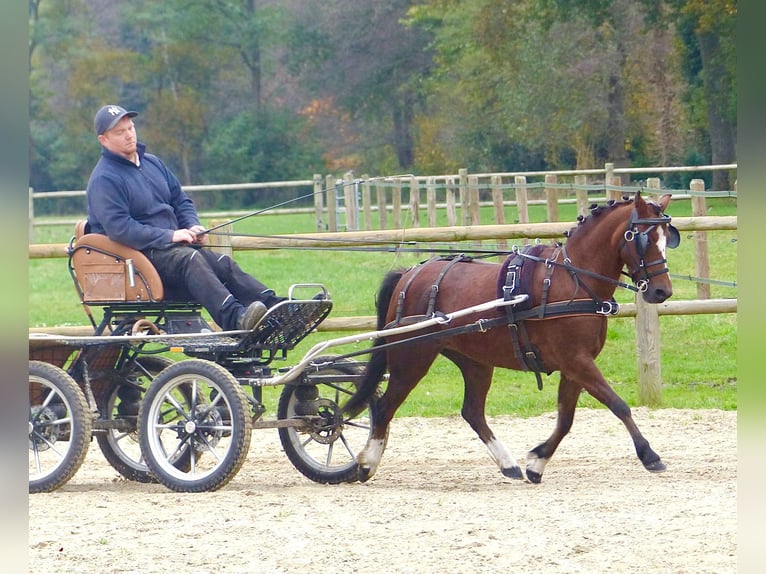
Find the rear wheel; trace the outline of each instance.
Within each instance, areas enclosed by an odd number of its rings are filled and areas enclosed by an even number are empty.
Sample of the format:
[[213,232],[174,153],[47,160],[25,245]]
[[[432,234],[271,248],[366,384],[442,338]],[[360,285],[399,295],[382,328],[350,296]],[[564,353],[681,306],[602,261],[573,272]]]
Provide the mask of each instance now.
[[29,493],[51,492],[66,483],[77,471],[85,459],[91,438],[92,417],[84,394],[73,378],[60,368],[48,363],[37,361],[29,361]]
[[[103,420],[107,421],[107,428],[105,432],[96,435],[97,442],[106,460],[125,478],[142,483],[158,482],[146,465],[138,442],[137,423],[139,407],[148,386],[161,371],[175,363],[170,359],[157,355],[137,357],[126,372],[120,375],[110,382],[102,396],[98,398],[98,406]],[[188,454],[183,464],[188,467]]]
[[303,419],[307,424],[297,427],[279,427],[280,441],[289,460],[303,475],[318,483],[331,484],[356,481],[358,470],[357,455],[366,445],[372,430],[372,411],[370,407],[376,398],[371,399],[367,409],[352,419],[343,417],[342,406],[356,390],[359,378],[364,366],[355,361],[346,359],[333,362],[333,357],[320,357],[313,361],[316,365],[327,364],[320,367],[310,367],[311,371],[305,374],[305,383],[285,385],[278,404],[278,419]]
[[[197,359],[191,359],[178,362],[162,371],[150,385],[141,403],[138,422],[139,441],[147,466],[162,484],[177,492],[199,492],[216,490],[229,482],[241,467],[248,453],[252,429],[248,401],[238,382],[227,370],[213,362]],[[194,453],[188,468],[179,468],[176,462],[179,455],[189,449]]]

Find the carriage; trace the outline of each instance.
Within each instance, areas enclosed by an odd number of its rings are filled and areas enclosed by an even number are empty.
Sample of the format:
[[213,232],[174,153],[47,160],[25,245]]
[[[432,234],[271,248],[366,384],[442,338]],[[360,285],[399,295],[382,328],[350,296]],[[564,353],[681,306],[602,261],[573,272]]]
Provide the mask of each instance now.
[[[502,265],[460,255],[434,258],[410,269],[388,275],[378,295],[378,330],[317,343],[294,366],[275,368],[272,361],[285,356],[329,315],[334,303],[321,283],[293,284],[286,300],[273,306],[251,331],[219,331],[206,322],[195,302],[166,300],[159,276],[144,255],[77,226],[69,248],[69,270],[94,332],[87,336],[29,334],[29,492],[49,492],[65,484],[82,465],[93,436],[107,461],[126,479],[160,483],[177,492],[199,492],[220,489],[236,475],[247,455],[253,429],[277,428],[286,456],[299,472],[315,482],[330,484],[368,480],[375,472],[386,444],[389,423],[395,412],[440,353],[457,364],[466,383],[462,416],[473,427],[506,477],[524,478],[519,465],[485,423],[484,406],[494,366],[534,372],[540,385],[540,374],[560,371],[558,419],[553,435],[527,455],[526,479],[537,484],[548,461],[571,425],[577,396],[584,389],[600,400],[626,425],[645,469],[658,473],[666,468],[634,423],[626,404],[615,394],[593,363],[604,343],[607,317],[618,309],[612,295],[618,285],[641,293],[648,302],[658,303],[672,295],[664,249],[677,246],[680,237],[664,211],[671,197],[665,194],[658,203],[644,201],[638,192],[633,199],[593,208],[592,217],[581,218],[567,243],[514,250]],[[263,398],[263,388],[281,386],[275,415],[268,414]],[[371,340],[372,348],[339,355],[329,354],[328,349]],[[618,281],[626,266],[633,285]],[[185,355],[179,362],[165,358],[170,351]],[[354,357],[370,353],[370,361],[360,362]]]

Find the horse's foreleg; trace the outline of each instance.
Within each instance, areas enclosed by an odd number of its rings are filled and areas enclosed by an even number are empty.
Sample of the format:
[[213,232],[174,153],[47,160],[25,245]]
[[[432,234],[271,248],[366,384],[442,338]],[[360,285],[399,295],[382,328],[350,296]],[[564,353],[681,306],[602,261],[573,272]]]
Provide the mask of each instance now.
[[646,469],[652,472],[663,472],[666,468],[659,456],[650,446],[648,441],[639,430],[633,419],[630,407],[611,387],[594,364],[593,368],[594,374],[587,383],[583,381],[583,386],[588,393],[608,407],[612,413],[620,419],[627,429],[633,441],[637,455]]
[[529,481],[537,484],[541,482],[544,469],[563,438],[570,431],[573,421],[578,398],[582,388],[562,374],[559,383],[557,405],[558,415],[555,429],[548,439],[530,451],[527,455],[526,475]]
[[518,463],[504,444],[494,434],[487,423],[485,415],[486,398],[492,381],[493,367],[475,362],[461,355],[449,352],[444,352],[460,369],[464,379],[465,387],[464,401],[461,413],[464,419],[477,434],[488,449],[492,459],[498,466],[504,476],[515,479],[523,479],[523,473]]

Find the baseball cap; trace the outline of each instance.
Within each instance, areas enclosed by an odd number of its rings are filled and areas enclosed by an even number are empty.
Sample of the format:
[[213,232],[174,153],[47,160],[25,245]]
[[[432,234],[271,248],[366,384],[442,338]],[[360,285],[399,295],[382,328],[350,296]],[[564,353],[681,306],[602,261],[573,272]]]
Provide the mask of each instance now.
[[97,135],[100,135],[114,127],[123,117],[127,116],[132,118],[138,115],[138,112],[125,110],[124,108],[118,105],[110,104],[111,105],[106,105],[99,109],[94,118],[94,126]]

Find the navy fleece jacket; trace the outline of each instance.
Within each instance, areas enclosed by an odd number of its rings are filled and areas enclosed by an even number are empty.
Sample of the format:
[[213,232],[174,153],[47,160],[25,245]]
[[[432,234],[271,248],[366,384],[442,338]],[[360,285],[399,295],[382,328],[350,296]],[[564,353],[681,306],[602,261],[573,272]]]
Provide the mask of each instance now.
[[182,191],[180,183],[176,177],[159,158],[146,152],[146,144],[138,143],[139,166],[102,147],[102,155],[92,172],[87,187],[88,219],[91,232],[104,234],[113,240],[138,250],[167,247],[171,244],[173,230],[187,228],[200,223],[196,209],[191,199]]

